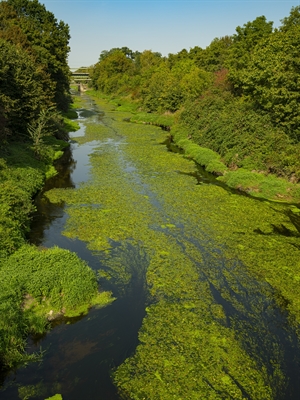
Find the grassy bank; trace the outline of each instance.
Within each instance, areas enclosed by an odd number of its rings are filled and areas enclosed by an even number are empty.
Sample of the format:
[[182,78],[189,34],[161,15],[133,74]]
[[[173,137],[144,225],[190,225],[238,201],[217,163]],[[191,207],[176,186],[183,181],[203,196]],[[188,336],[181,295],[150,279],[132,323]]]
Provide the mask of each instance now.
[[0,177],[1,181],[0,196],[0,236],[1,248],[0,253],[1,257],[7,256],[19,248],[25,241],[25,236],[30,227],[30,214],[35,210],[31,199],[35,193],[41,189],[45,180],[57,173],[52,163],[63,154],[63,149],[70,144],[66,142],[49,137],[45,148],[48,156],[41,160],[36,157],[31,143],[12,142],[4,149],[0,150]]

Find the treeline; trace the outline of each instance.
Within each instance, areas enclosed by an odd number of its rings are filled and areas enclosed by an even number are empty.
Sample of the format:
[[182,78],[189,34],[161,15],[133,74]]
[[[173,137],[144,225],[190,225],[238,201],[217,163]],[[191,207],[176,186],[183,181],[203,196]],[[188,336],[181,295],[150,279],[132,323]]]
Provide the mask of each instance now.
[[280,28],[274,29],[272,24],[263,16],[236,28],[235,35],[214,39],[206,49],[196,47],[163,57],[158,53],[148,50],[141,53],[132,51],[125,47],[102,52],[99,61],[94,68],[92,78],[93,87],[109,95],[125,96],[136,104],[138,109],[151,113],[174,114],[176,122],[176,131],[185,132],[187,138],[200,146],[207,147],[221,155],[222,160],[230,169],[241,168],[275,174],[296,182],[300,180],[300,93],[299,89],[300,77],[300,6],[292,8],[289,16],[282,19]]
[[67,111],[71,100],[69,93],[69,79],[70,73],[67,61],[69,50],[69,41],[70,37],[68,25],[62,21],[58,22],[54,15],[36,0],[7,0],[0,2],[0,144],[4,145],[9,140],[30,137],[30,132],[43,126],[44,132],[51,124],[51,132],[59,131],[60,120],[54,110]]

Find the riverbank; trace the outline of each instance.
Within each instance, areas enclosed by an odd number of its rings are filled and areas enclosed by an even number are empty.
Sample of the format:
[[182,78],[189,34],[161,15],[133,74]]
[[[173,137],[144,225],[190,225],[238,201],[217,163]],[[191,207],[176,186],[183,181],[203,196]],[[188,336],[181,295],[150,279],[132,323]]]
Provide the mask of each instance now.
[[[112,299],[109,293],[98,293],[98,287],[96,275],[88,266],[73,253],[60,249],[40,249],[29,245],[26,236],[30,229],[31,216],[35,209],[32,199],[42,188],[46,180],[54,176],[57,172],[54,164],[63,154],[65,150],[69,145],[69,141],[59,140],[52,136],[45,136],[43,140],[43,157],[38,157],[31,143],[14,141],[0,151],[0,178],[1,182],[0,195],[0,272],[1,278],[0,305],[0,330],[1,334],[0,347],[0,368],[10,368],[19,364],[38,359],[40,355],[34,354],[29,355],[24,352],[28,333],[41,334],[49,329],[49,322],[57,317],[79,315],[86,312],[91,305],[105,305],[111,303]],[[76,130],[79,126],[65,116],[63,129],[65,137],[72,130]]]
[[1,252],[2,257],[6,256],[17,250],[21,245],[25,243],[25,236],[30,228],[30,214],[35,210],[31,199],[42,187],[46,180],[57,173],[53,164],[63,153],[64,149],[69,146],[68,142],[49,137],[46,144],[47,150],[47,157],[40,159],[36,157],[31,143],[27,142],[11,142],[8,147],[1,150],[0,155],[1,170],[0,171],[2,184],[1,187],[1,210],[0,219],[2,228],[0,232]]
[[274,201],[291,203],[295,204],[300,202],[300,184],[292,182],[286,178],[281,177],[262,171],[254,170],[252,166],[248,169],[244,167],[240,168],[235,165],[230,167],[224,163],[224,159],[216,152],[208,148],[202,147],[193,141],[191,133],[187,127],[178,123],[178,119],[179,113],[162,115],[153,113],[146,113],[139,110],[139,104],[123,97],[108,96],[90,89],[87,93],[95,98],[104,99],[112,104],[116,111],[124,112],[128,112],[132,114],[127,120],[129,122],[159,126],[170,132],[170,138],[173,143],[184,151],[185,156],[193,160],[204,168],[209,172],[217,176],[218,181],[222,182],[230,188],[235,189],[255,197]]

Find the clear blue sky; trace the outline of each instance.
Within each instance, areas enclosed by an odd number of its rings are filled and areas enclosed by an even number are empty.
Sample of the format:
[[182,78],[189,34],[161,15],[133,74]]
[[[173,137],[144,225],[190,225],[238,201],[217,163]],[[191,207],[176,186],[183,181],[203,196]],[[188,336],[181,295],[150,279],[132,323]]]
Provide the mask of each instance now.
[[230,0],[116,0],[40,0],[49,11],[53,12],[58,20],[62,20],[69,25],[71,34],[69,63],[70,67],[88,66],[97,62],[101,51],[113,48],[126,46],[134,51],[150,50],[160,52],[164,55],[178,52],[184,48],[188,50],[194,46],[207,47],[214,38],[235,34],[235,28],[262,15],[266,17],[268,21],[274,21],[274,27],[280,26],[280,20],[289,15],[291,8],[300,4],[300,0]]

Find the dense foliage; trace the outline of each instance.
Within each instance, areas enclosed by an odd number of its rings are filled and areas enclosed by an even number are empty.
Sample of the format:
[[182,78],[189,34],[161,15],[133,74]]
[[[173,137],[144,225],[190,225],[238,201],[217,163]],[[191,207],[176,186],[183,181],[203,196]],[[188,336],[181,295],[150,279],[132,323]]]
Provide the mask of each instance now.
[[94,304],[106,305],[112,301],[110,294],[106,292],[98,294],[98,286],[96,276],[88,266],[74,254],[58,248],[46,250],[37,249],[26,244],[26,235],[30,227],[30,214],[35,210],[31,198],[42,186],[46,176],[53,173],[54,168],[49,162],[62,154],[61,149],[66,145],[65,141],[57,141],[46,144],[48,162],[36,158],[30,144],[19,143],[15,142],[10,143],[10,153],[0,152],[0,217],[0,326],[0,369],[9,367],[35,359],[36,355],[28,355],[25,351],[26,339],[29,333],[43,333],[47,327],[47,315],[53,317],[59,313],[72,316],[87,312],[88,308]]
[[150,113],[175,113],[178,128],[185,132],[187,138],[197,144],[218,152],[225,164],[232,169],[239,167],[262,172],[266,174],[273,173],[296,182],[300,180],[299,147],[300,122],[299,95],[299,65],[300,6],[292,8],[290,15],[282,20],[282,24],[279,29],[273,29],[273,24],[263,16],[237,27],[235,35],[214,39],[206,49],[196,47],[163,57],[158,53],[147,50],[141,53],[124,48],[102,52],[93,72],[93,86],[108,95],[125,96],[136,104],[136,108]]
[[56,139],[50,136],[43,137],[43,142],[39,144],[38,149],[43,155],[42,159],[36,156],[37,147],[28,142],[20,142],[14,141],[7,146],[0,149],[0,244],[0,259],[12,253],[25,243],[25,234],[29,231],[30,225],[30,215],[35,209],[31,198],[42,188],[45,178],[49,178],[57,173],[52,163],[63,154],[63,150],[69,143]]
[[97,295],[97,283],[94,272],[81,260],[73,253],[57,248],[46,250],[39,250],[34,247],[23,246],[6,260],[1,266],[0,271],[1,290],[0,295],[0,353],[1,365],[12,366],[19,362],[34,358],[24,354],[27,333],[41,333],[45,330],[47,321],[44,316],[47,312],[51,316],[59,312],[73,309],[84,304],[92,304],[92,298]]
[[29,123],[33,123],[39,116],[42,110],[46,110],[53,106],[62,111],[67,111],[70,103],[69,86],[69,68],[67,64],[67,58],[69,50],[69,27],[63,21],[58,22],[53,14],[46,10],[45,6],[41,4],[36,0],[9,0],[0,2],[0,133],[0,140],[3,144],[9,134],[15,138],[28,136],[27,128]]
[[[10,254],[23,244],[25,240],[25,234],[29,228],[29,215],[34,209],[31,199],[35,192],[41,188],[44,180],[44,164],[39,165],[38,161],[34,159],[34,154],[23,145],[22,156],[20,157],[21,146],[14,145],[10,147],[11,154],[8,159],[0,158],[0,179],[1,183],[0,190],[0,241],[1,243],[0,256],[5,257]],[[13,167],[10,163],[14,163],[18,156],[19,162]]]

